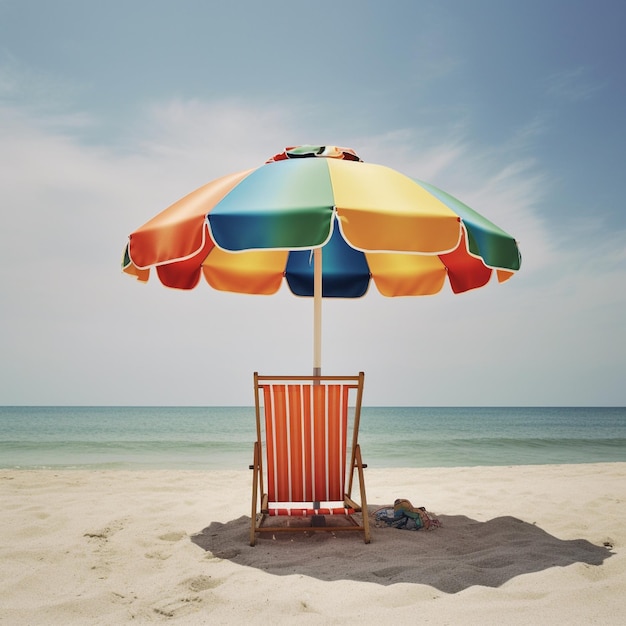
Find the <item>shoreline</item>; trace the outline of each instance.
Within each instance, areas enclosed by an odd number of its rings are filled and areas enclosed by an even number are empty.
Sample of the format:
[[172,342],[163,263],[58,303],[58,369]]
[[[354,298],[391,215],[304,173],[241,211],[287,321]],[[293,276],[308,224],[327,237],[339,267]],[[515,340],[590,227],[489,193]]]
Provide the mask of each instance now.
[[[170,465],[164,464],[124,463],[112,468],[111,464],[99,464],[93,463],[77,465],[7,466],[0,465],[0,474],[14,472],[126,472],[180,472],[201,473],[240,472],[248,475],[247,463],[242,463],[236,466],[226,467],[205,466],[201,467],[192,467],[188,465],[174,464]],[[611,465],[621,464],[626,466],[626,461],[619,460],[601,461],[592,461],[564,462],[546,463],[510,463],[474,465],[397,465],[375,465],[371,462],[367,464],[369,472],[387,471],[446,470],[484,469],[527,467],[545,467]]]
[[0,492],[3,502],[0,589],[0,619],[12,624],[76,624],[158,623],[164,620],[179,624],[240,623],[252,619],[319,624],[339,623],[346,614],[365,621],[420,619],[434,622],[523,624],[588,620],[606,624],[620,624],[625,610],[626,558],[622,552],[626,541],[626,462],[588,464],[367,469],[366,484],[370,511],[402,497],[440,517],[444,527],[426,533],[375,527],[371,544],[366,547],[358,536],[325,534],[260,540],[253,549],[246,542],[250,514],[251,474],[248,470],[156,470],[40,469],[0,470]]

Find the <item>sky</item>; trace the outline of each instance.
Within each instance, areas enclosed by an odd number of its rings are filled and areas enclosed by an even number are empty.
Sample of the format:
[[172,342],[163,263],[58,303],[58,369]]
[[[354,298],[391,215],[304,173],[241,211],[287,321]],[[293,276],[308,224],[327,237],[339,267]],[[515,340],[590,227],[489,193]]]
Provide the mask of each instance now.
[[215,292],[204,283],[190,292],[168,290],[154,278],[144,286],[121,272],[121,256],[129,234],[161,210],[213,178],[259,165],[288,145],[309,144],[350,146],[366,161],[383,164],[447,190],[514,236],[523,252],[522,269],[510,281],[454,296],[447,287],[439,295],[419,298],[384,298],[372,287],[364,299],[323,302],[323,373],[366,373],[366,406],[626,406],[626,217],[622,188],[626,171],[626,4],[621,0],[387,0],[254,1],[156,0],[0,0],[0,405],[252,405],[252,373],[309,373],[312,365],[313,302],[292,296],[284,286],[276,296],[247,296]]

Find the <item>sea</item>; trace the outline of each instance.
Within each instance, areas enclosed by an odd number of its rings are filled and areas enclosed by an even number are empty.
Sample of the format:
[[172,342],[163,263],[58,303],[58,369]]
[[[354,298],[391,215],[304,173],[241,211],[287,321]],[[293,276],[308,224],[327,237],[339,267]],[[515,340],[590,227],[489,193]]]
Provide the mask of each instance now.
[[[253,407],[120,407],[0,406],[0,469],[153,469],[230,470],[247,469],[252,460],[252,449],[255,436],[255,420]],[[371,468],[499,466],[546,464],[570,464],[626,461],[626,407],[363,407],[361,417],[360,441],[364,462]]]

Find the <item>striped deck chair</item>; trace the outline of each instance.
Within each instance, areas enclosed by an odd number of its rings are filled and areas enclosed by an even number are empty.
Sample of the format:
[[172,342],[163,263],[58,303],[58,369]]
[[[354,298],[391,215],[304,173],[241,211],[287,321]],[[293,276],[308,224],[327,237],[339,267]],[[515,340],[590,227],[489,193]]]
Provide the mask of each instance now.
[[[257,533],[289,531],[358,531],[363,533],[365,543],[371,542],[362,461],[358,439],[358,433],[364,378],[362,371],[358,376],[264,376],[254,373],[257,438],[254,447],[252,505],[250,545],[255,546]],[[360,505],[351,498],[355,470],[358,476],[360,491]],[[360,522],[353,516],[360,512]]]

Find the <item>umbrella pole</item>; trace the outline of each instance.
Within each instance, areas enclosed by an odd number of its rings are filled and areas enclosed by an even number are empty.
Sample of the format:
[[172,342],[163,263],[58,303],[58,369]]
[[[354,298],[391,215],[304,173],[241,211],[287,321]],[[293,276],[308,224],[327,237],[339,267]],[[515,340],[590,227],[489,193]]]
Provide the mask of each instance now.
[[321,328],[322,306],[322,248],[316,248],[313,250],[314,262],[314,331],[313,376],[321,376]]

